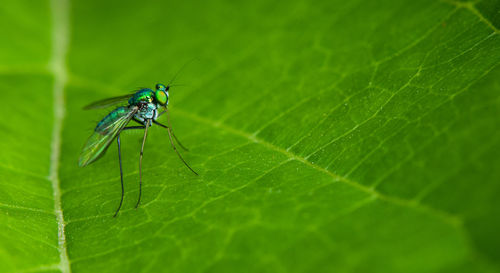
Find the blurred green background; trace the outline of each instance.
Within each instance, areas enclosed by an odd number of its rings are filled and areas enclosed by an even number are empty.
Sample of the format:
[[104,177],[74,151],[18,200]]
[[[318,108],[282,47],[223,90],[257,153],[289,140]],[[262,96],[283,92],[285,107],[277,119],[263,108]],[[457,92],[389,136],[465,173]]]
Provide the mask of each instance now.
[[[500,66],[500,1],[395,1],[218,1],[32,1],[4,0],[0,6],[0,92],[2,100],[0,155],[0,272],[454,272],[500,272]],[[97,122],[111,110],[84,111],[81,107],[95,100],[126,94],[140,87],[153,87],[157,82],[168,83],[181,66],[195,58],[178,76],[169,95],[173,127],[183,143],[191,149],[183,155],[200,174],[199,178],[190,173],[171,150],[165,129],[152,127],[145,150],[142,206],[133,210],[138,192],[138,160],[142,132],[123,133],[122,147],[126,197],[119,217],[112,218],[120,197],[119,170],[114,143],[102,159],[83,169],[76,165],[80,150]]]

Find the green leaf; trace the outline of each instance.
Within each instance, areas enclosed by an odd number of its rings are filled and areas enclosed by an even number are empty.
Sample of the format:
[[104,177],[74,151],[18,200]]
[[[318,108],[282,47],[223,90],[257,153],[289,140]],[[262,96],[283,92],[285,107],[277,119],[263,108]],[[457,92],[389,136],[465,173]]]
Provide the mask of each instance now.
[[[161,1],[8,1],[0,7],[0,80],[4,117],[0,123],[0,272],[500,272],[500,168],[500,1],[494,0],[469,2],[437,1],[248,1],[165,2]],[[193,175],[172,152],[166,130],[157,126],[151,128],[144,154],[143,197],[140,208],[133,209],[138,196],[138,160],[143,131],[129,131],[122,134],[122,152],[126,195],[118,218],[112,217],[120,199],[120,181],[116,147],[114,143],[104,157],[86,168],[77,167],[79,152],[96,124],[110,110],[84,111],[82,107],[95,100],[130,93],[138,87],[153,87],[156,82],[168,83],[182,65],[195,58],[177,77],[170,92],[171,119],[177,136],[191,150],[182,154],[200,176]]]

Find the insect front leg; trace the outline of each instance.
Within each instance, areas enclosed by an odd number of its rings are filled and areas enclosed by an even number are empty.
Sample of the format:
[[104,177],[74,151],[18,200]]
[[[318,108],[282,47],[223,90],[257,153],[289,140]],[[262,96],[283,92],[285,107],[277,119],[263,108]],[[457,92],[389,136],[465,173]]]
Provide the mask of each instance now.
[[[174,133],[171,127],[170,130],[171,132],[173,137],[177,143],[183,150],[188,151],[189,151],[178,139]],[[169,127],[154,120],[153,119],[153,123],[154,123],[168,130],[169,128]]]
[[170,142],[172,147],[178,156],[180,160],[184,163],[185,166],[189,169],[196,175],[198,175],[198,173],[192,169],[189,165],[183,158],[177,149],[172,139],[172,136],[173,134],[171,130],[171,125],[169,116],[168,109],[164,111],[167,112],[167,120],[168,124],[170,127],[167,126],[165,126],[168,132]]

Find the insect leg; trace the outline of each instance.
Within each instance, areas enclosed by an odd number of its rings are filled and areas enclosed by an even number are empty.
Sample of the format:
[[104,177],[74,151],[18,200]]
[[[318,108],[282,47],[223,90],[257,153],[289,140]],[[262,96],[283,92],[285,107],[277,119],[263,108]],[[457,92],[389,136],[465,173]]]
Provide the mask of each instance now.
[[132,117],[132,120],[142,125],[143,126],[144,126],[144,122],[141,122],[141,121],[134,117],[133,119]]
[[126,127],[122,129],[122,131],[126,130],[137,129],[145,129],[145,126],[128,126],[130,127]]
[[[121,189],[121,198],[120,203],[113,217],[116,217],[118,213],[121,208],[123,202],[124,196],[124,192],[123,173],[122,167],[121,152],[121,147],[120,134],[118,134],[117,137],[118,150],[119,164],[120,169]],[[146,127],[142,126],[129,126],[131,127],[126,127],[122,129],[122,131],[126,130],[137,129],[143,129]]]
[[[172,135],[175,140],[180,147],[186,151],[189,151],[178,139],[172,130],[171,131]],[[154,120],[153,119],[153,123],[154,123],[162,127],[167,129],[168,131],[169,127],[158,122]]]
[[169,115],[167,111],[167,120],[168,124],[170,127],[166,127],[167,130],[169,135],[169,139],[172,146],[172,147],[177,154],[178,156],[185,165],[187,167],[196,175],[198,175],[198,173],[192,169],[182,157],[180,153],[178,152],[174,143],[172,139],[172,134],[171,129]]
[[143,140],[141,148],[140,156],[139,169],[140,186],[139,189],[139,195],[137,203],[135,207],[136,208],[139,206],[141,198],[142,190],[142,163],[144,147],[147,136],[148,128],[151,124],[151,120],[147,119],[149,120],[146,120]]
[[120,169],[121,187],[121,198],[120,203],[113,217],[116,217],[122,205],[124,196],[124,192],[123,173],[122,168],[121,151],[120,134],[118,134],[117,139],[118,149],[119,165]]

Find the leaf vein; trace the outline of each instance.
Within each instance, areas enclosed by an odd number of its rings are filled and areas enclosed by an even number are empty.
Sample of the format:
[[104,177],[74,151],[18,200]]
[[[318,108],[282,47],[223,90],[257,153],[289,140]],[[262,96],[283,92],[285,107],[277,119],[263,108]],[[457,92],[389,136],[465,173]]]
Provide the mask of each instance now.
[[361,191],[375,196],[380,199],[396,205],[418,210],[429,214],[455,227],[460,227],[462,221],[456,216],[448,213],[422,204],[418,204],[413,201],[385,195],[371,188],[350,180],[347,178],[336,174],[328,170],[309,161],[305,158],[294,154],[284,149],[262,139],[260,139],[246,132],[244,132],[226,125],[201,116],[184,111],[177,108],[177,112],[182,115],[195,121],[209,125],[248,139],[269,149],[284,154],[290,159],[296,160],[314,169],[330,176],[334,179],[351,186]]

